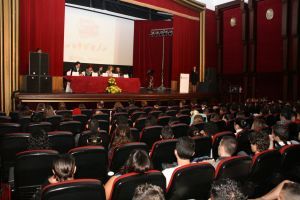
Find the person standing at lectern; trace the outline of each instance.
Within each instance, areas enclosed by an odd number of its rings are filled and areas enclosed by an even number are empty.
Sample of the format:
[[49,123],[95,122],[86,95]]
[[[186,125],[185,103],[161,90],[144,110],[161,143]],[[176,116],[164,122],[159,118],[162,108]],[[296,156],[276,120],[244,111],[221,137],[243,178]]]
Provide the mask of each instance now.
[[196,88],[199,80],[199,71],[198,73],[197,68],[198,67],[194,66],[192,71],[190,75],[190,77],[192,85],[192,91],[193,93],[196,92]]
[[79,75],[82,76],[82,73],[81,64],[78,60],[75,64],[75,65],[71,70],[71,76],[73,72],[79,72]]

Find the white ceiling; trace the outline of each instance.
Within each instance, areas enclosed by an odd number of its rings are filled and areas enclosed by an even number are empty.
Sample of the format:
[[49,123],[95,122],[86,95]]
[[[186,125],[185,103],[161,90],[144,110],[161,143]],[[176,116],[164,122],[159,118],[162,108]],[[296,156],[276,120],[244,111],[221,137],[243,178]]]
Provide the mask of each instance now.
[[[195,0],[202,3],[205,3],[207,8],[207,9],[214,10],[215,10],[215,6],[218,5],[232,1],[234,0]],[[248,2],[248,0],[243,0],[246,2]]]

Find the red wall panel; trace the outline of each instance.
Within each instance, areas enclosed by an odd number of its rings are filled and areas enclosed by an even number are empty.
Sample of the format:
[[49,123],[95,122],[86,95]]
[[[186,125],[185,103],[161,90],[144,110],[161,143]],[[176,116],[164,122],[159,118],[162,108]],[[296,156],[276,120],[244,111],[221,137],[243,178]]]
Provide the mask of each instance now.
[[[278,72],[282,70],[283,52],[283,47],[282,42],[283,42],[281,34],[282,24],[282,5],[281,0],[266,0],[262,1],[257,1],[257,21],[256,19],[257,26],[257,55],[256,68],[257,72]],[[271,8],[274,10],[274,16],[272,20],[266,20],[266,11]]]
[[[242,73],[243,69],[243,54],[242,31],[242,12],[239,6],[236,8],[228,9],[223,12],[223,73],[226,74],[235,74]],[[230,19],[234,17],[235,19],[236,17],[236,26],[231,27],[230,23]]]
[[216,34],[216,19],[215,12],[207,9],[206,11],[206,15],[205,30],[206,31],[205,36],[205,54],[206,52],[205,59],[206,65],[204,65],[208,68],[217,68],[217,57]]

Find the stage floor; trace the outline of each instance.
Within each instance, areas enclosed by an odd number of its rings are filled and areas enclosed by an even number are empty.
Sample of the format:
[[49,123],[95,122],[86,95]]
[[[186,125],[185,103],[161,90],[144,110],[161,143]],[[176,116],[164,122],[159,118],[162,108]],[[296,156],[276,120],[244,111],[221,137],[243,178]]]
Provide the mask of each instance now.
[[168,90],[162,91],[164,92],[158,91],[149,91],[145,89],[141,89],[139,93],[131,93],[109,94],[104,93],[100,94],[84,94],[62,93],[20,93],[16,94],[15,98],[16,102],[28,103],[45,102],[98,102],[102,100],[106,102],[125,101],[132,99],[136,101],[146,100],[149,101],[154,101],[161,100],[159,101],[178,100],[190,100],[194,99],[201,100],[209,100],[215,97],[215,94],[211,93],[185,93],[185,94]]

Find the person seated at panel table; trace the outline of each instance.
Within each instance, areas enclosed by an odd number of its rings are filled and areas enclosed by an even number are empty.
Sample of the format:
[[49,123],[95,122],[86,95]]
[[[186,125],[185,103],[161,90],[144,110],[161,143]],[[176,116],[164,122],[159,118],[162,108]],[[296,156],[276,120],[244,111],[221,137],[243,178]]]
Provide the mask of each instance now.
[[123,72],[122,74],[120,67],[116,67],[114,72],[116,75],[117,73],[119,77],[123,76]]
[[108,68],[106,72],[108,75],[108,76],[112,76],[113,74],[113,70],[114,70],[113,66],[109,65],[111,66],[108,66]]
[[98,75],[100,76],[104,73],[103,66],[99,66]]
[[71,76],[73,72],[79,72],[79,75],[82,76],[83,76],[82,72],[84,71],[81,69],[81,64],[78,60],[75,64],[76,65],[72,68],[71,69]]
[[92,76],[92,73],[94,73],[92,65],[90,65],[86,68],[85,75],[86,76]]

